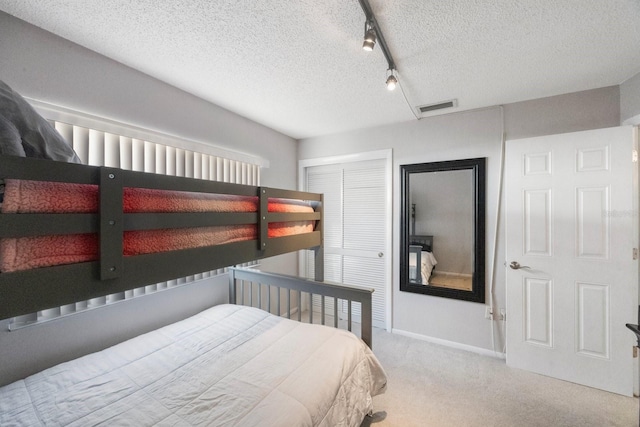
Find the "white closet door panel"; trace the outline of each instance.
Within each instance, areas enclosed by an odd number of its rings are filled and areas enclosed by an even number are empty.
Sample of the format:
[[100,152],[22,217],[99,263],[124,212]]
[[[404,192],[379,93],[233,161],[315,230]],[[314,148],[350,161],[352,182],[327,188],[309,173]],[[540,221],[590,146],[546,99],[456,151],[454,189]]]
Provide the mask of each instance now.
[[[344,282],[352,285],[375,289],[372,298],[372,310],[374,326],[381,327],[385,321],[385,295],[384,290],[385,262],[384,258],[368,258],[344,256],[344,273],[343,271]],[[360,316],[360,310],[353,310],[353,316]]]
[[383,160],[366,162],[369,167],[365,168],[360,167],[352,170],[346,169],[344,173],[344,237],[343,248],[374,251],[379,252],[385,249],[385,233],[372,233],[371,230],[384,230],[385,222],[385,202],[384,195],[381,191],[385,184],[385,164]]
[[324,194],[324,201],[323,205],[324,219],[323,227],[325,252],[331,253],[332,248],[342,248],[343,234],[342,207],[342,193],[343,177],[342,170],[334,167],[319,167],[313,169],[308,172],[307,181],[307,191]]
[[[324,260],[325,276],[325,281],[340,283],[343,281],[343,256],[332,254],[325,254]],[[314,277],[315,267],[313,252],[311,251],[307,251],[307,277]],[[333,309],[334,305],[333,298],[325,298],[325,309],[327,314],[333,313]],[[313,305],[313,311],[319,313],[321,312],[321,297],[317,297],[313,299],[312,307]]]
[[[387,262],[384,254],[386,246],[386,194],[387,160],[378,159],[307,167],[305,171],[307,191],[323,193],[325,280],[353,285],[374,288],[372,312],[374,326],[386,327],[386,274]],[[313,257],[307,255],[307,277],[313,277]],[[357,303],[352,305],[352,315],[359,322],[360,307]],[[346,317],[348,310],[346,302],[339,306],[340,317]],[[320,310],[320,302],[314,302],[314,310]]]

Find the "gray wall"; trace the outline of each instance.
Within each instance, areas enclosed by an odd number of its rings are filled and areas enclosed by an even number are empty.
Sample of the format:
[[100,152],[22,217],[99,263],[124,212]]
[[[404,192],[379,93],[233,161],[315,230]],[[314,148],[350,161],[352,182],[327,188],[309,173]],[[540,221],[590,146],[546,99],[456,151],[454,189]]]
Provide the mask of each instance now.
[[621,122],[631,124],[640,125],[640,72],[624,82],[620,86],[620,98]]
[[[508,139],[616,126],[620,123],[619,87],[611,87],[492,108],[438,116],[398,124],[303,140],[299,146],[299,159],[305,159],[341,155],[389,148],[393,148],[393,282],[393,302],[392,325],[393,329],[483,349],[492,349],[490,322],[484,319],[485,305],[425,295],[399,292],[399,242],[399,165],[406,164],[480,157],[487,157],[486,261],[487,302],[494,249],[494,240],[497,235],[494,306],[505,307],[504,238],[504,225],[501,217],[496,227],[498,204],[501,143],[503,131]],[[503,344],[498,324],[496,331],[496,350],[501,351]]]
[[[95,115],[192,140],[210,142],[217,146],[259,156],[269,161],[271,167],[262,170],[262,184],[275,187],[296,189],[297,145],[295,140],[166,84],[8,15],[0,11],[0,78],[24,96]],[[44,324],[7,332],[7,321],[0,321],[0,384],[4,384],[65,360],[109,346],[128,338],[188,316],[216,303],[227,301],[227,280],[225,276],[131,301],[127,301]],[[264,261],[265,269],[291,274],[297,273],[297,258],[294,253]]]

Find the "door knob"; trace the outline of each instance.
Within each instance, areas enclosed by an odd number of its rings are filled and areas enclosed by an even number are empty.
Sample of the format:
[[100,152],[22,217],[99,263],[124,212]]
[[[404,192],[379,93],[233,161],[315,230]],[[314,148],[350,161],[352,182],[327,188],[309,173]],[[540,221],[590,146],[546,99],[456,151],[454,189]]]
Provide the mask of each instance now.
[[384,256],[383,252],[379,252],[378,255],[378,257],[382,258]]
[[516,261],[512,261],[509,266],[510,266],[510,268],[515,270],[520,269],[528,269],[531,267],[527,266],[522,266]]

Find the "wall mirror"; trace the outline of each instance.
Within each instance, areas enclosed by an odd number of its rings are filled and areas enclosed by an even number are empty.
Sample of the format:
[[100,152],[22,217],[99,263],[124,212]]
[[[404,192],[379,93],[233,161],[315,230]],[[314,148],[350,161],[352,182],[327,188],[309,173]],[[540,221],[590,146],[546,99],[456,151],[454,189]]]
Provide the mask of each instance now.
[[400,291],[404,291],[485,303],[485,158],[468,159],[405,165],[401,165]]

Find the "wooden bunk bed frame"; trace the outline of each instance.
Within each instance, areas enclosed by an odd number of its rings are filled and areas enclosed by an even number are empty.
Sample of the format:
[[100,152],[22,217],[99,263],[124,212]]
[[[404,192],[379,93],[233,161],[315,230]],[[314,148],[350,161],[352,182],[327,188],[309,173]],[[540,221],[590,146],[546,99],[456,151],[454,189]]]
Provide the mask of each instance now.
[[[276,239],[266,239],[268,221],[282,220],[281,214],[266,213],[267,197],[304,198],[319,201],[320,197],[316,195],[272,189],[129,171],[105,167],[96,167],[37,159],[2,156],[0,160],[0,177],[42,181],[50,181],[99,185],[100,208],[98,214],[4,214],[0,216],[0,237],[85,233],[99,233],[100,249],[100,261],[41,268],[25,271],[0,274],[0,319],[105,295],[249,261],[322,244],[319,230],[309,234]],[[258,223],[260,239],[223,245],[126,257],[122,255],[122,235],[125,230],[135,230]],[[170,190],[242,195],[260,197],[260,211],[252,213],[149,213],[123,214],[122,195],[124,186]],[[312,219],[320,221],[320,213],[310,214],[289,214],[288,220]]]
[[[260,282],[260,275],[271,284],[321,295],[362,302],[363,338],[371,345],[371,290],[345,291],[346,287],[323,285],[322,216],[322,195],[311,193],[122,170],[117,168],[89,166],[48,160],[0,155],[0,179],[15,179],[83,184],[97,184],[99,188],[99,212],[87,214],[0,214],[0,238],[62,234],[99,233],[99,260],[0,274],[0,320],[107,295],[135,288],[303,249],[315,250],[316,282],[303,279],[268,275],[255,271],[248,273],[235,272],[236,277],[249,273],[254,281]],[[123,257],[123,231],[128,230],[142,230],[236,224],[257,224],[259,239],[213,246]],[[259,196],[258,213],[123,213],[123,187],[128,187],[248,196]],[[316,220],[314,232],[283,237],[268,238],[268,222]],[[268,198],[294,199],[310,201],[316,211],[311,213],[268,213]]]
[[[372,297],[373,289],[317,281],[291,276],[262,272],[251,269],[230,268],[230,277],[229,300],[231,304],[247,305],[260,308],[273,314],[284,315],[290,319],[292,314],[291,297],[291,290],[296,291],[297,304],[296,321],[302,321],[302,294],[307,294],[311,300],[314,296],[320,297],[321,309],[318,315],[318,323],[325,325],[329,315],[335,329],[339,327],[339,308],[338,300],[346,301],[347,313],[346,329],[352,332],[353,324],[353,302],[361,303],[361,321],[360,338],[372,349]],[[281,305],[281,289],[285,289],[286,307],[284,314]],[[331,299],[333,308],[332,313],[325,313],[326,307],[325,303],[327,298]],[[314,323],[314,311],[312,307],[308,314],[308,323]],[[272,303],[271,287],[277,288],[276,297]],[[245,292],[245,283],[248,287],[248,292]],[[249,298],[244,298],[247,293]]]

